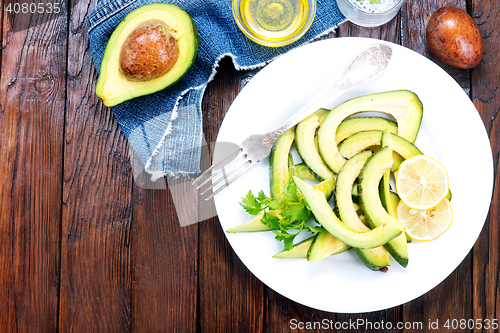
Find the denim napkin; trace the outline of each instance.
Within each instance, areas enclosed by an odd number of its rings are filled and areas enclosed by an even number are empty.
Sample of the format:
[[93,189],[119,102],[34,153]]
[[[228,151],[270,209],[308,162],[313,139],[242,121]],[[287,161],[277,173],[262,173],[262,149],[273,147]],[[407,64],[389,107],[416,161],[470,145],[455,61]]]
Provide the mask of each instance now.
[[[200,158],[203,139],[201,102],[207,84],[215,75],[219,60],[230,55],[236,68],[241,70],[255,68],[262,66],[281,54],[332,30],[345,20],[338,8],[335,0],[318,0],[315,20],[306,35],[293,44],[278,48],[271,48],[258,45],[241,33],[234,20],[230,0],[171,0],[166,2],[179,6],[191,15],[198,29],[199,47],[197,58],[187,74],[173,86],[157,93],[130,100],[112,108],[114,114],[131,147],[144,165],[152,180],[165,176],[169,178],[187,178],[200,172]],[[136,8],[151,3],[163,1],[145,0],[100,0],[87,18],[87,30],[90,41],[90,46],[95,67],[99,71],[102,58],[109,38],[113,31],[126,15]]]

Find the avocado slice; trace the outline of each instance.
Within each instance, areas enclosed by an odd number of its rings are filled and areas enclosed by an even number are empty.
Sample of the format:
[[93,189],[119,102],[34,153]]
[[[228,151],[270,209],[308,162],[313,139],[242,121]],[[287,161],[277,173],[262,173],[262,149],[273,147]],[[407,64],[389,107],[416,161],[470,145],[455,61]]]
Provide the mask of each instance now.
[[311,245],[308,250],[307,255],[307,261],[318,261],[323,259],[331,255],[337,254],[345,251],[352,248],[333,236],[327,231],[322,231],[315,235],[314,239]]
[[326,200],[329,201],[332,197],[333,195],[336,182],[336,176],[333,177],[325,180],[315,185],[314,184],[314,189],[321,191],[325,196]]
[[[391,171],[389,170],[383,174],[382,179],[379,185],[380,196],[382,204],[388,213],[392,216],[396,218],[396,215],[390,214],[395,211],[395,207],[392,207],[391,195],[390,179]],[[388,146],[391,150],[393,146],[392,141],[392,137],[388,130],[384,130],[382,135],[380,144],[380,148]]]
[[336,139],[337,145],[348,137],[358,132],[370,130],[382,130],[388,129],[392,133],[397,134],[398,130],[397,123],[391,120],[380,117],[357,117],[351,118],[345,120],[338,126],[336,134]]
[[[379,130],[370,130],[356,133],[344,140],[339,146],[339,153],[347,159],[362,151],[374,146],[380,146],[383,132]],[[394,152],[393,156],[394,162],[391,170],[394,171],[398,169],[403,160],[417,155],[421,155],[422,153],[413,143],[395,134],[391,134],[392,148]]]
[[[263,213],[254,217],[254,218],[247,222],[240,225],[227,230],[226,232],[230,233],[247,232],[255,232],[268,231],[272,230],[269,226],[263,223],[262,222],[262,218],[264,215]],[[267,213],[277,217],[281,211],[282,210],[272,210]]]
[[292,177],[304,197],[317,221],[332,235],[347,245],[359,248],[373,248],[384,244],[400,234],[404,229],[395,226],[391,224],[384,223],[369,231],[365,232],[359,232],[348,227],[334,214],[327,201],[324,194],[320,191],[315,189],[296,176]]
[[[397,206],[400,200],[399,196],[395,193],[391,191],[390,183],[390,179],[391,171],[385,172],[379,185],[379,189],[381,201],[383,206],[386,210],[392,217],[397,218]],[[386,146],[392,149],[393,145],[392,140],[396,135],[391,134],[388,130],[384,130],[381,140],[380,149]],[[410,236],[405,232],[407,243],[410,243],[412,240]],[[393,170],[396,163],[397,162],[393,162]],[[397,165],[399,166],[400,162],[398,161]],[[394,152],[393,155],[394,158]]]
[[300,242],[295,245],[289,251],[285,250],[281,251],[273,256],[273,258],[283,259],[306,258],[307,256],[308,251],[315,237],[316,236],[312,236]]
[[319,150],[322,157],[327,166],[333,171],[337,173],[345,162],[345,158],[339,153],[336,138],[337,129],[344,119],[361,112],[372,111],[385,113],[390,115],[396,120],[398,128],[398,135],[406,139],[411,142],[415,141],[420,126],[423,113],[422,103],[413,92],[406,90],[393,91],[357,97],[343,103],[334,108],[327,116],[321,125],[318,132],[318,140]]
[[296,126],[295,141],[297,150],[302,160],[311,171],[313,175],[320,180],[328,179],[334,177],[335,174],[329,169],[323,161],[318,151],[315,146],[315,136],[317,129],[330,111],[326,109],[319,109],[302,121]]
[[175,5],[163,3],[156,3],[142,6],[129,13],[113,32],[107,44],[101,64],[101,68],[96,87],[96,93],[106,106],[114,106],[133,98],[153,93],[166,88],[177,82],[188,70],[194,62],[198,49],[198,41],[197,30],[193,20],[189,14]]
[[[379,193],[379,184],[382,177],[385,172],[389,171],[393,163],[392,156],[392,150],[388,147],[384,147],[370,157],[365,164],[359,177],[360,181],[359,187],[361,194],[360,199],[362,208],[367,222],[370,227],[375,228],[379,226],[388,224],[398,228],[404,231],[404,227],[398,220],[387,213],[382,204]],[[384,246],[394,258],[401,266],[406,267],[408,263],[408,251],[405,233],[404,232],[388,242]]]
[[298,173],[301,177],[305,179],[314,180],[316,179],[309,169],[305,164],[306,163],[298,163],[300,164],[295,164],[295,167]]
[[282,134],[277,140],[271,151],[269,162],[270,167],[269,171],[270,177],[270,193],[272,198],[279,196],[285,188],[288,183],[290,178],[289,167],[289,155],[290,149],[294,141],[295,133],[295,126]]
[[313,259],[320,260],[319,257],[314,254],[317,250],[321,248],[322,252],[322,259],[327,256],[332,255],[338,254],[345,251],[349,249],[350,247],[337,240],[333,242],[329,247],[321,246],[324,242],[328,242],[330,240],[329,236],[325,235],[329,232],[324,231],[306,239],[295,245],[288,251],[284,250],[274,255],[273,258],[284,259],[307,258],[310,252],[310,249],[314,241],[316,250],[313,252]]
[[[364,232],[371,230],[359,218],[352,199],[352,187],[354,182],[358,176],[366,161],[372,155],[372,151],[367,150],[356,155],[347,161],[341,169],[338,175],[335,193],[336,202],[341,220],[349,227],[357,231]],[[379,270],[390,265],[388,251],[382,246],[371,249],[354,249],[356,253],[363,263],[369,268],[373,270]]]

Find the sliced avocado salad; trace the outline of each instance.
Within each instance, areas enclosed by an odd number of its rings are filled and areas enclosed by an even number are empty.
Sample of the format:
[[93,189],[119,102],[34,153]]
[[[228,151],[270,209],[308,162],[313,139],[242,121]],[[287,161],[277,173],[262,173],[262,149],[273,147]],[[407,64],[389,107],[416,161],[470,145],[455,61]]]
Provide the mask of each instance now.
[[407,90],[397,90],[352,98],[330,110],[320,109],[283,134],[276,142],[270,156],[270,190],[254,193],[250,190],[239,204],[254,218],[225,232],[231,233],[272,231],[284,246],[284,250],[273,255],[277,259],[304,259],[316,261],[348,251],[353,251],[361,263],[371,270],[387,272],[392,260],[404,268],[410,263],[410,250],[408,245],[412,240],[405,231],[404,225],[397,218],[396,208],[400,200],[392,181],[401,163],[414,156],[424,154],[414,145],[422,121],[423,105],[416,94]]

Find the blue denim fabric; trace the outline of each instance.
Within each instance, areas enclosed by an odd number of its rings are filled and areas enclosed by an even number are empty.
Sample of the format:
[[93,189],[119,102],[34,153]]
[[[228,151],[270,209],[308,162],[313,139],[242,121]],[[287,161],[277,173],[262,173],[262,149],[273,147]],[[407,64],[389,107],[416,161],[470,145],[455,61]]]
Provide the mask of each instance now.
[[[173,0],[168,2],[176,5],[187,11],[192,17],[198,29],[199,41],[199,51],[195,62],[187,74],[172,87],[154,94],[137,98],[113,107],[114,114],[124,134],[154,180],[165,175],[170,178],[187,177],[200,172],[200,158],[203,135],[201,102],[206,85],[215,73],[218,62],[223,56],[230,55],[237,69],[252,68],[262,66],[279,55],[324,33],[332,30],[345,20],[338,8],[335,0],[318,0],[316,16],[311,27],[304,37],[294,44],[278,48],[270,48],[258,45],[245,37],[234,22],[230,0],[216,0],[192,1]],[[140,6],[159,1],[145,0],[101,0],[87,18],[87,27],[92,55],[95,67],[99,72],[102,57],[108,40],[113,31],[126,15]]]

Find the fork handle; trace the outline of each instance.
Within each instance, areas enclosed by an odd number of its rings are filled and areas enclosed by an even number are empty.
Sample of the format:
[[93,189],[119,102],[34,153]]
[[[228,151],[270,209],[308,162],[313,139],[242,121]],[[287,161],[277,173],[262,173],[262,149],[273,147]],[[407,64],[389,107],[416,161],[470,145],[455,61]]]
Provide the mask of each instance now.
[[303,107],[284,123],[269,133],[264,134],[265,142],[271,144],[282,134],[305,118],[330,101],[351,89],[376,76],[385,70],[392,56],[392,48],[386,44],[378,44],[368,48],[356,57],[353,62],[349,65],[338,79],[324,89],[314,98]]

